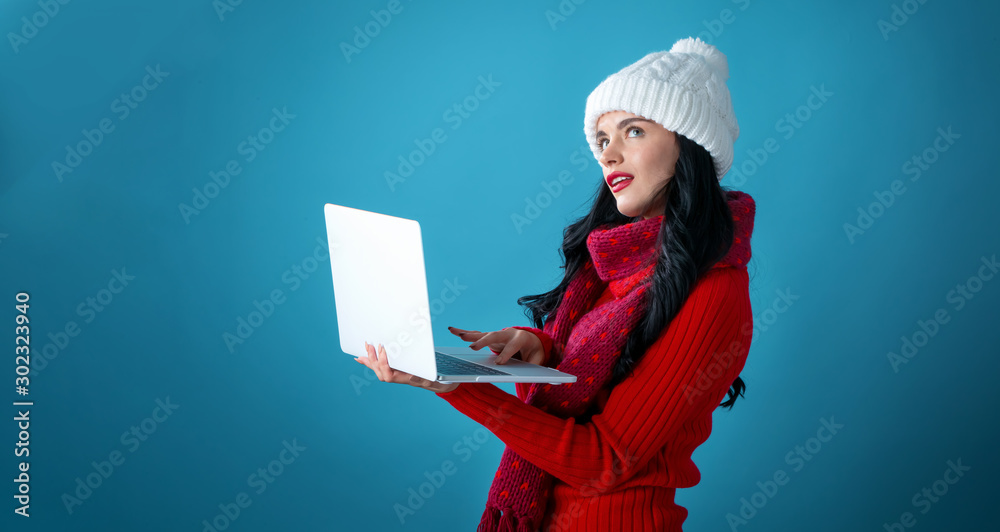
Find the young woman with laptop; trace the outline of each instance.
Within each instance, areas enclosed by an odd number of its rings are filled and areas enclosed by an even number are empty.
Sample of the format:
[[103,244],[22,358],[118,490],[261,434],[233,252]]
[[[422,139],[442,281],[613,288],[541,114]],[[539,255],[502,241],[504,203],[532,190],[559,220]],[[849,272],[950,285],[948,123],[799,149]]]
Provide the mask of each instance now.
[[755,210],[754,200],[745,193],[723,189],[719,182],[733,163],[733,145],[739,133],[727,85],[727,58],[713,46],[691,37],[678,41],[669,52],[653,52],[604,80],[587,98],[583,129],[604,174],[590,212],[566,228],[562,248],[566,276],[551,292],[519,298],[534,325],[486,332],[449,328],[474,348],[491,347],[500,364],[514,357],[576,375],[578,381],[561,385],[517,383],[517,398],[492,384],[434,382],[389,368],[384,347],[365,344],[369,356],[358,359],[386,382],[403,383],[432,390],[465,415],[487,427],[506,444],[478,530],[560,531],[680,531],[688,511],[674,502],[675,489],[697,485],[701,475],[690,457],[711,432],[712,413],[718,406],[731,407],[746,387],[740,377],[753,336],[747,265]]

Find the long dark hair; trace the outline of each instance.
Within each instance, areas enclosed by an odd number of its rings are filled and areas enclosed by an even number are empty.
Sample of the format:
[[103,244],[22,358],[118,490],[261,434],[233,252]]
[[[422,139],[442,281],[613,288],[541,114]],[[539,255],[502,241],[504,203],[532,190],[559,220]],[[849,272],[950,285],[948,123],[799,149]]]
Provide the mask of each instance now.
[[[630,334],[613,370],[610,386],[615,386],[627,377],[649,347],[661,334],[684,304],[695,281],[728,253],[733,241],[734,226],[725,191],[719,183],[711,155],[700,145],[678,133],[679,154],[674,174],[656,196],[666,195],[667,199],[659,236],[659,254],[647,292],[647,306],[634,331]],[[570,281],[589,259],[589,251],[586,245],[587,236],[595,229],[605,225],[615,226],[641,220],[622,215],[618,210],[615,198],[602,179],[599,185],[591,210],[565,229],[561,254],[563,258],[564,278],[556,288],[544,294],[522,296],[517,301],[536,328],[542,328],[545,320],[558,306]],[[729,389],[727,399],[719,405],[731,409],[738,396],[743,396],[746,386],[738,376]]]

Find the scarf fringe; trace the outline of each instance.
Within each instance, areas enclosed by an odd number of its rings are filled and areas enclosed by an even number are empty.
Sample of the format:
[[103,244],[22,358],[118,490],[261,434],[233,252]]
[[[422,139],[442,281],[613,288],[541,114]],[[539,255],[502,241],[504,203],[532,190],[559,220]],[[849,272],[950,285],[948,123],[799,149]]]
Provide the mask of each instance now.
[[484,511],[479,524],[477,528],[477,532],[495,532],[499,524],[500,516],[500,510],[488,506]]
[[477,528],[477,532],[536,532],[537,527],[532,525],[528,517],[519,518],[513,515],[512,510],[502,512],[499,509],[488,507],[484,511],[480,523]]
[[509,510],[502,514],[498,528],[498,532],[517,532],[516,527],[517,522],[516,519]]

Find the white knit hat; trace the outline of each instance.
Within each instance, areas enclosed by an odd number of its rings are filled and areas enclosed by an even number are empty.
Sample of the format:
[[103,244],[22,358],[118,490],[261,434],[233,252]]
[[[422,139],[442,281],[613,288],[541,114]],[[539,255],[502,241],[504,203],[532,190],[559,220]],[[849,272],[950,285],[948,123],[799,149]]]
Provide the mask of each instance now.
[[676,42],[669,52],[653,52],[609,77],[598,86],[587,98],[584,123],[584,133],[596,159],[601,156],[596,143],[596,124],[600,116],[611,111],[625,111],[654,121],[671,131],[682,134],[702,146],[711,154],[720,181],[731,166],[733,159],[733,146],[739,131],[726,82],[728,78],[728,65],[726,57],[717,48],[698,39],[689,37]]

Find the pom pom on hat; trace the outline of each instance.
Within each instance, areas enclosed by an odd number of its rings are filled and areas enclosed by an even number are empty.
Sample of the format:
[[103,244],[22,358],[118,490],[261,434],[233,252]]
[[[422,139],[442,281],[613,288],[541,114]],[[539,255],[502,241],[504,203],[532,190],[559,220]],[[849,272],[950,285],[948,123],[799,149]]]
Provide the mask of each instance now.
[[699,39],[689,37],[680,40],[675,43],[668,53],[681,53],[699,55],[705,60],[707,64],[713,68],[722,81],[727,81],[729,76],[728,65],[726,57],[715,47],[704,42]]
[[600,151],[596,143],[596,124],[600,116],[611,111],[624,111],[653,120],[669,130],[683,135],[705,148],[712,156],[717,176],[720,181],[733,163],[733,145],[739,134],[739,130],[726,84],[729,74],[727,58],[717,48],[698,39],[689,37],[676,42],[669,52],[653,52],[605,79],[587,98],[584,122],[584,132],[595,158],[600,158]]

